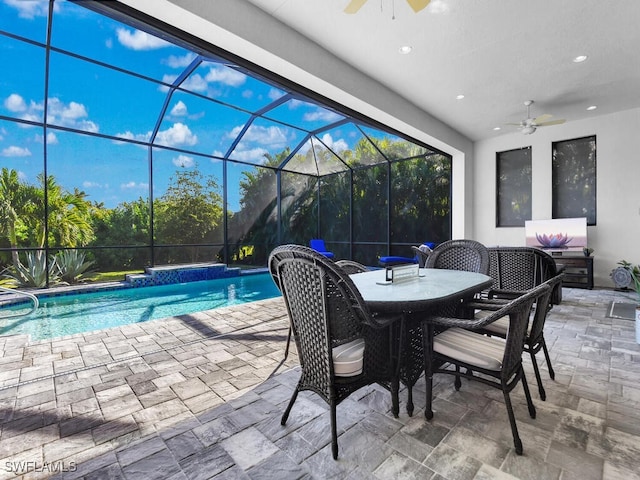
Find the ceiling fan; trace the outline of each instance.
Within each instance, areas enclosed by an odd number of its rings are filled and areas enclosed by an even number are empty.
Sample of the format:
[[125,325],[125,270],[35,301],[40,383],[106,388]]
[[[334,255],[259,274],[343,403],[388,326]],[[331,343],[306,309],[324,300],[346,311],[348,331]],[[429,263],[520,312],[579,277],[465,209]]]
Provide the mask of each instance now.
[[[368,1],[366,0],[351,0],[343,12],[350,14],[356,14],[362,6]],[[407,2],[416,13],[420,11],[426,7],[430,2],[430,0],[406,0]]]
[[531,118],[530,113],[530,108],[534,101],[532,100],[528,100],[523,103],[527,108],[527,118],[518,123],[507,123],[507,125],[513,125],[518,126],[522,133],[526,135],[534,133],[538,127],[556,125],[565,123],[565,119],[549,120],[554,116],[549,114],[544,114],[535,118]]

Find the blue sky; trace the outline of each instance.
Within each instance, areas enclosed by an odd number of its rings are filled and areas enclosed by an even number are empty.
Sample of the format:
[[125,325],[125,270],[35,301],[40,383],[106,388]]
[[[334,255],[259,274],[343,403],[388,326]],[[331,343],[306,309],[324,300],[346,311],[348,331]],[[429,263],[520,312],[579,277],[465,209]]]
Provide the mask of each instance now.
[[[284,95],[284,91],[219,63],[208,61],[200,65],[181,86],[193,93],[177,91],[172,95],[164,116],[160,117],[169,88],[154,81],[172,83],[197,56],[192,52],[66,1],[55,1],[51,46],[137,73],[139,77],[91,63],[55,51],[51,51],[47,119],[52,125],[144,142],[149,141],[157,121],[161,120],[154,144],[186,149],[188,153],[154,149],[154,196],[163,195],[172,172],[180,168],[198,168],[205,174],[213,174],[222,184],[222,162],[205,156],[224,156],[251,114],[221,105],[210,99],[235,105],[244,110],[255,111]],[[49,174],[67,189],[79,188],[87,193],[89,199],[113,208],[120,202],[149,197],[148,148],[122,141],[72,133],[49,128],[46,137]],[[44,48],[0,34],[0,60],[4,70],[0,83],[0,115],[42,123],[44,114]],[[314,104],[292,99],[268,113],[270,118],[257,118],[229,157],[256,165],[263,163],[265,153],[275,154],[301,141],[307,133],[291,125],[311,130],[328,125],[342,118],[339,114]],[[37,175],[43,171],[44,140],[42,128],[0,120],[0,167],[15,168],[26,182],[35,183]],[[47,1],[0,0],[0,29],[42,44],[46,38]],[[362,136],[351,124],[319,135],[320,139],[337,153],[351,148]],[[229,180],[229,207],[237,212],[239,202],[237,186],[241,169],[232,168]]]

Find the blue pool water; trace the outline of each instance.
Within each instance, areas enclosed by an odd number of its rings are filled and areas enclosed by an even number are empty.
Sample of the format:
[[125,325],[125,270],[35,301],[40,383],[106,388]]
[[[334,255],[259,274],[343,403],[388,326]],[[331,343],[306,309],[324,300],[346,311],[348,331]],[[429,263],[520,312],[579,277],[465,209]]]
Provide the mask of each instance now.
[[3,319],[3,313],[6,309],[0,310],[0,335],[17,334],[30,334],[33,340],[49,338],[181,315],[275,297],[281,295],[268,273],[246,275],[230,278],[151,287],[133,288],[41,298],[39,310],[27,316]]

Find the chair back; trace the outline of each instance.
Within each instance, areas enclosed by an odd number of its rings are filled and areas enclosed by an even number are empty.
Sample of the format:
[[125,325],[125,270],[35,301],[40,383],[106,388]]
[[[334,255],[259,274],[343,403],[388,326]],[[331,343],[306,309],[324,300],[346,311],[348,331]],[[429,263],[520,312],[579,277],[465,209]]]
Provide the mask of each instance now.
[[[557,268],[553,257],[541,249],[533,247],[488,247],[490,259],[490,270],[489,274],[494,280],[491,290],[499,290],[511,292],[523,292],[528,291],[537,286],[558,275]],[[553,291],[556,298],[553,303],[560,303],[561,295],[561,287],[558,281]]]
[[[283,245],[273,250],[269,258],[269,269],[274,281],[282,293],[288,312],[304,376],[314,379],[311,382],[327,396],[334,377],[334,368],[332,360],[332,348],[366,335],[364,325],[370,313],[359,292],[346,272],[329,259],[310,248],[298,245]],[[375,354],[365,347],[364,362],[364,372],[371,366],[368,357]]]
[[527,341],[531,349],[536,350],[537,344],[543,341],[543,333],[544,327],[548,313],[552,306],[552,297],[553,293],[562,280],[564,274],[560,274],[552,277],[541,285],[546,285],[550,288],[549,293],[542,296],[536,300],[535,310],[528,335]]
[[359,273],[367,272],[368,268],[364,265],[352,260],[342,259],[344,260],[339,260],[335,262],[341,269],[349,275]]
[[411,247],[418,261],[420,268],[424,268],[426,264],[426,261],[433,249],[425,245],[421,245],[420,247],[416,246]]
[[506,343],[504,353],[501,375],[503,382],[508,383],[509,379],[519,370],[522,360],[522,356],[524,349],[524,340],[527,333],[530,315],[533,305],[548,305],[551,292],[550,286],[546,284],[541,284],[526,294],[519,297],[511,301],[502,308],[491,315],[499,318],[507,313],[509,317],[509,327],[505,341]]
[[461,270],[489,274],[489,268],[490,262],[488,249],[481,243],[473,240],[463,239],[458,240],[450,240],[442,243],[432,250],[426,261],[425,268],[435,268],[457,270]]

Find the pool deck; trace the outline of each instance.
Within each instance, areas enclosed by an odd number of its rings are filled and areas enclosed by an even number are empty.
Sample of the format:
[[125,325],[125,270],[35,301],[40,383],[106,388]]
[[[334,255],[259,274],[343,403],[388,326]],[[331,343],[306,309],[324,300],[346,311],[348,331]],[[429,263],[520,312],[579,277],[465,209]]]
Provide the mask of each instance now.
[[503,479],[640,479],[640,345],[636,344],[634,321],[605,317],[610,300],[631,301],[632,294],[605,290],[564,289],[563,303],[552,310],[545,331],[557,379],[550,381],[544,364],[542,373],[548,397],[546,403],[539,400],[530,362],[524,362],[538,412],[537,419],[529,419],[520,386],[512,393],[525,454],[515,455],[501,393],[480,384],[464,382],[461,391],[455,392],[450,377],[436,376],[435,418],[429,423],[423,417],[424,387],[421,380],[415,388],[416,413],[410,418],[402,409],[398,420],[391,415],[389,393],[378,386],[365,387],[338,406],[340,459],[334,462],[330,454],[328,408],[314,393],[302,392],[285,427],[279,421],[298,376],[295,348],[282,364],[288,326],[287,313],[281,298],[50,340],[29,343],[25,336],[0,337],[0,478],[103,478],[152,479],[412,478],[464,480]]

